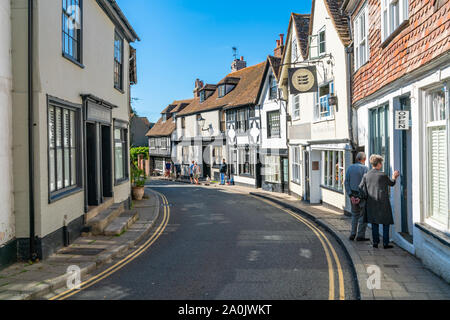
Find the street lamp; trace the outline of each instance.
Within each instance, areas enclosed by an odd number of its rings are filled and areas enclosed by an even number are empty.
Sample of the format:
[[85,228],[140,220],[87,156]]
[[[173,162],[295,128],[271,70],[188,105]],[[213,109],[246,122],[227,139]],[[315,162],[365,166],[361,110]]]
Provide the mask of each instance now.
[[209,130],[209,128],[205,129],[204,130],[204,126],[206,121],[200,114],[200,119],[199,117],[198,121],[201,127],[201,130],[204,132]]

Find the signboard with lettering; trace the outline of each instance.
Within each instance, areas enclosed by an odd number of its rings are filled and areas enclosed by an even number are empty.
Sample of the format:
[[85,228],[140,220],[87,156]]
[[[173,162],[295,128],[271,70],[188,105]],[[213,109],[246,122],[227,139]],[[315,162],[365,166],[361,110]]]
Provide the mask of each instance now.
[[397,110],[399,111],[395,111],[395,130],[409,130],[410,128],[410,113],[409,111]]
[[105,108],[90,101],[88,101],[87,106],[87,120],[90,121],[100,122],[108,124],[111,124],[112,120],[112,116],[111,109]]
[[318,88],[316,66],[308,66],[310,67],[293,68],[289,69],[289,74],[290,94],[296,94],[313,92],[317,92]]

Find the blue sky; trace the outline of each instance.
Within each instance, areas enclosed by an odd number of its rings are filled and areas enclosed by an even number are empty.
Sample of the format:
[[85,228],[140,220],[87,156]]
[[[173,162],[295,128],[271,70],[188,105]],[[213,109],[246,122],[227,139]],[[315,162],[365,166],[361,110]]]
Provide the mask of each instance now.
[[195,79],[199,78],[206,83],[216,83],[229,73],[233,58],[232,47],[237,46],[239,56],[244,56],[249,66],[265,61],[268,54],[272,54],[280,33],[287,34],[290,12],[309,13],[311,8],[311,0],[287,1],[262,0],[256,1],[172,0],[116,0],[142,41],[134,44],[138,53],[138,85],[132,87],[132,97],[139,99],[133,103],[139,115],[148,117],[150,121],[155,122],[159,119],[161,111],[174,100],[192,98]]

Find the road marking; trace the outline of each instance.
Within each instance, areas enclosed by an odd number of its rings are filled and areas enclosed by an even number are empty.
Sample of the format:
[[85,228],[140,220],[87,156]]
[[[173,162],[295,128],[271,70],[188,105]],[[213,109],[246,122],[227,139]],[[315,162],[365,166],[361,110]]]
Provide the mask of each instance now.
[[[255,198],[266,203],[283,211],[287,213],[310,228],[316,235],[320,241],[324,249],[327,260],[329,272],[329,300],[334,300],[335,293],[334,286],[334,276],[333,265],[328,248],[329,247],[332,253],[337,268],[339,288],[339,300],[345,300],[345,290],[343,273],[341,264],[338,256],[334,248],[331,243],[328,239],[326,235],[316,226],[313,223],[297,214],[269,200],[260,197],[252,196]],[[324,243],[323,238],[327,244]]]
[[163,220],[153,235],[142,245],[135,251],[130,254],[126,257],[107,269],[95,276],[87,280],[81,284],[81,288],[77,290],[75,289],[70,289],[49,299],[50,300],[64,300],[88,288],[102,280],[108,277],[121,269],[126,265],[137,258],[149,248],[163,233],[167,226],[168,222],[170,218],[170,208],[166,197],[162,194],[158,192],[154,191],[162,198],[164,207],[164,211]]

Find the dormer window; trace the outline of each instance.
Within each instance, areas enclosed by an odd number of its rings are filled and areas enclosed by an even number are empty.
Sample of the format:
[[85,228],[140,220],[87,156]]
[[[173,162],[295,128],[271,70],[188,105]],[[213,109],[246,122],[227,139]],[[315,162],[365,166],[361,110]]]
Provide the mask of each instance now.
[[167,120],[167,114],[163,114],[162,117],[162,122],[166,122]]
[[221,98],[225,96],[226,94],[226,85],[220,85],[219,87],[219,91],[218,95],[220,99]]
[[206,99],[206,93],[205,91],[201,91],[200,94],[200,101],[201,103],[205,101]]

